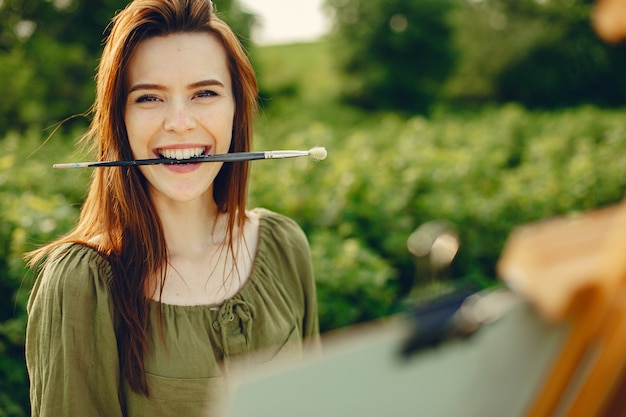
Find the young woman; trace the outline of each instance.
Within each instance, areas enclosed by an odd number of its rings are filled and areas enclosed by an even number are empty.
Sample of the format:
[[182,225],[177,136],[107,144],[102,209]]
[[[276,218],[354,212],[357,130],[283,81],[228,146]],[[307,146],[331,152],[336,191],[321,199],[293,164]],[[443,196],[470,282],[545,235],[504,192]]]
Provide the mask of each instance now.
[[[31,381],[31,399],[33,416],[208,416],[224,395],[224,378],[234,360],[253,365],[271,361],[282,354],[320,345],[314,281],[306,236],[292,220],[264,209],[246,210],[248,162],[96,168],[77,226],[69,234],[30,255],[31,265],[42,267],[30,298],[25,356]],[[233,31],[213,14],[210,0],[135,0],[114,18],[99,66],[93,120],[87,137],[96,143],[99,161],[159,158],[185,159],[198,155],[249,151],[257,89],[254,72]]]

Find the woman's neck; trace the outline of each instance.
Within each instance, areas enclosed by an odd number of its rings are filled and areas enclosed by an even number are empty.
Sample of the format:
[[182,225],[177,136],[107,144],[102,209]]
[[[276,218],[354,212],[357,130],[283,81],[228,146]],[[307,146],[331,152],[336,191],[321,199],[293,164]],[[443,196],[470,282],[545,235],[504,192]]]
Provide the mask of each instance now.
[[227,215],[219,214],[217,205],[211,196],[188,202],[177,202],[169,200],[154,198],[153,201],[161,222],[165,239],[170,255],[184,254],[188,256],[204,253],[207,247],[225,242],[228,235]]
[[183,305],[212,305],[231,297],[244,285],[250,275],[257,246],[259,221],[257,215],[247,215],[245,225],[241,227],[235,226],[232,243],[228,227],[229,213],[219,213],[214,200],[184,203],[154,199],[154,204],[161,220],[168,252],[167,267],[163,281],[158,277],[151,281],[147,290],[150,297],[166,304]]

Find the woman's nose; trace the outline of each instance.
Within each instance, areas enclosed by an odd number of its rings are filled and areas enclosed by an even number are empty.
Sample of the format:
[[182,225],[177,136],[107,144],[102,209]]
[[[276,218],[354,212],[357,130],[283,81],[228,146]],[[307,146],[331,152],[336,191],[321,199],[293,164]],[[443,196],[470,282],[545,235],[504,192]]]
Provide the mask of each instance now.
[[187,103],[176,102],[172,102],[168,108],[168,109],[164,123],[165,130],[175,132],[183,132],[191,130],[195,127],[195,122],[190,108]]

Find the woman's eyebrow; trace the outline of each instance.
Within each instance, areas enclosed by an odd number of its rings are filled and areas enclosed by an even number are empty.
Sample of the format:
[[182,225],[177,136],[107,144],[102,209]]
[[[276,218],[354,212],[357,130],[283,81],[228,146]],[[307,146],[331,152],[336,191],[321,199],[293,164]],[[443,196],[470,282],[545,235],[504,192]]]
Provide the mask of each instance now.
[[193,84],[188,85],[188,88],[194,88],[210,86],[217,86],[224,87],[224,84],[220,81],[216,79],[209,79],[205,80],[202,80],[197,82],[191,83]]
[[[208,79],[195,82],[188,85],[188,88],[191,89],[200,87],[213,86],[217,86],[224,87],[224,85],[221,81],[214,79]],[[141,83],[133,86],[129,89],[129,93],[139,90],[165,90],[167,87],[157,84],[145,83]]]
[[137,90],[165,90],[165,87],[161,85],[155,84],[144,83],[140,84],[137,84],[131,87],[128,92],[130,93]]

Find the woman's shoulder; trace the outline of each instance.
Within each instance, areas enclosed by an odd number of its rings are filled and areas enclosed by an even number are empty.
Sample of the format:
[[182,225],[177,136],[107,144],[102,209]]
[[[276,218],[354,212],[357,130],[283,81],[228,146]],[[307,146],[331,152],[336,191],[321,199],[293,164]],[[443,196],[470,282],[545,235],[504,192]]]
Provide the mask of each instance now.
[[57,268],[78,267],[105,267],[109,264],[105,257],[89,244],[72,242],[60,244],[60,245],[50,250],[44,262],[44,268],[48,268],[53,267]]
[[78,243],[65,243],[51,249],[42,264],[40,273],[38,277],[39,285],[59,290],[64,292],[69,290],[76,293],[91,292],[96,287],[107,287],[112,277],[112,272],[109,264],[105,257],[89,245]]
[[265,208],[257,208],[252,211],[259,217],[259,226],[261,230],[277,237],[284,237],[306,238],[304,232],[299,224],[293,219],[287,216],[270,210]]
[[257,255],[263,254],[277,262],[293,262],[302,264],[310,258],[309,242],[305,233],[301,227],[296,221],[289,217],[264,208],[258,208],[254,210],[259,216],[259,249]]
[[309,241],[302,227],[292,218],[264,208],[258,208],[254,210],[259,215],[259,247],[276,251],[300,258],[309,256]]

